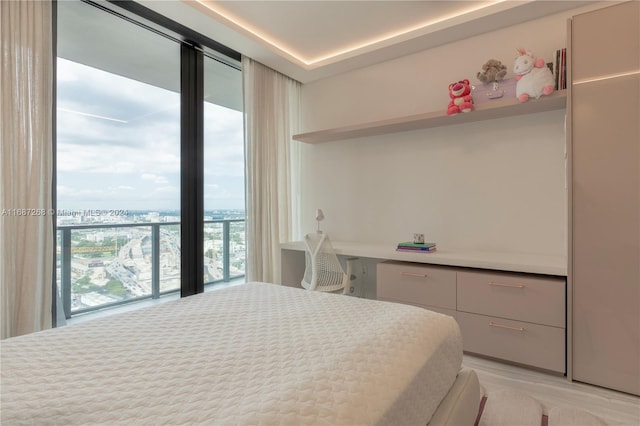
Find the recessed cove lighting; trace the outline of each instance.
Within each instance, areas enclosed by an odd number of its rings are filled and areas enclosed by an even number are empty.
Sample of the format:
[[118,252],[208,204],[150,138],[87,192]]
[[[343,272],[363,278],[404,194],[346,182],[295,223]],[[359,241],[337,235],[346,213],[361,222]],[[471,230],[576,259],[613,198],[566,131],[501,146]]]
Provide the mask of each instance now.
[[316,57],[310,58],[286,46],[280,41],[276,40],[244,20],[223,10],[211,0],[196,0],[194,1],[207,9],[220,20],[225,21],[247,33],[299,63],[311,68],[317,64],[333,60],[341,56],[365,49],[417,32],[423,31],[432,26],[482,10],[504,2],[507,0],[496,0],[465,8],[454,13],[440,16],[421,23],[379,35],[359,43],[337,49],[329,53]]

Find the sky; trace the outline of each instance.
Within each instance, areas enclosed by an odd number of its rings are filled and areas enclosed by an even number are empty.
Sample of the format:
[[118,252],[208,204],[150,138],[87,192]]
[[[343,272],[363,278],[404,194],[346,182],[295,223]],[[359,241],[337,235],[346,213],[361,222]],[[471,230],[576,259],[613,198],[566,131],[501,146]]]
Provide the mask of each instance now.
[[[109,209],[148,210],[178,210],[180,203],[180,161],[179,94],[174,92],[76,63],[58,57],[57,70],[57,208],[73,210]],[[204,159],[205,169],[204,184],[205,210],[224,209],[244,209],[244,170],[243,113],[207,102],[204,109]]]

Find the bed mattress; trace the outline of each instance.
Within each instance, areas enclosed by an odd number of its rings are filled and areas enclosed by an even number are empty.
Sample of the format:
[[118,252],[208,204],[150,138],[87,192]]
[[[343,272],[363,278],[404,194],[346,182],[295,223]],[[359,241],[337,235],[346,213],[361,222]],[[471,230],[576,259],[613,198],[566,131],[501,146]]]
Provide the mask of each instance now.
[[1,421],[2,425],[27,424],[310,424],[317,425],[402,424],[426,424],[457,377],[462,361],[461,335],[454,318],[412,306],[309,291],[263,283],[248,283],[100,319],[1,341]]

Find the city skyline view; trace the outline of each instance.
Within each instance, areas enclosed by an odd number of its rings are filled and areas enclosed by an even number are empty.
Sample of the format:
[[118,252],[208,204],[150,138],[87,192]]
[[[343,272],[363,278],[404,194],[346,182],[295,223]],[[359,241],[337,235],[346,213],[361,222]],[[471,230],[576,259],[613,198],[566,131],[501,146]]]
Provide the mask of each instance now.
[[[181,273],[180,204],[180,93],[58,57],[57,70],[57,122],[56,163],[57,283],[67,319],[72,315],[180,290]],[[217,283],[244,276],[246,248],[245,224],[243,112],[205,101],[204,108],[204,209],[204,283]]]
[[[58,8],[56,82],[56,145],[55,149],[56,215],[56,281],[60,304],[66,318],[137,301],[155,299],[180,292],[182,272],[181,175],[181,137],[181,45],[174,40],[82,2],[62,2]],[[209,287],[244,277],[246,255],[245,204],[244,117],[242,103],[242,74],[239,68],[205,53],[202,67],[203,117],[203,162],[204,216],[202,241],[203,281]]]
[[[150,211],[90,211],[71,212],[69,216],[58,216],[56,255],[56,281],[64,307],[66,317],[148,297],[158,297],[163,293],[176,291],[180,288],[181,272],[181,246],[179,218],[170,212]],[[206,212],[203,247],[203,283],[210,284],[224,282],[245,276],[246,236],[243,210],[216,210]]]

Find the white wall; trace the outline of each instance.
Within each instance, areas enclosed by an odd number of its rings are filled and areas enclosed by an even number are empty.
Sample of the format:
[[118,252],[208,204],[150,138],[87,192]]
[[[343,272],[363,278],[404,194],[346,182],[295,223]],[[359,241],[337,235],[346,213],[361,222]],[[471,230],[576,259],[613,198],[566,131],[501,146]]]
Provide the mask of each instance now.
[[[323,208],[326,218],[322,226],[334,240],[389,243],[412,239],[413,232],[423,232],[443,250],[459,248],[530,253],[566,254],[566,206],[564,110],[481,122],[313,145],[302,144],[302,224],[304,233],[315,229],[314,213],[316,208]],[[566,46],[567,18],[575,13],[563,13],[435,48],[409,56],[304,85],[302,91],[302,130],[309,131],[445,109],[449,101],[447,89],[450,82],[465,78],[476,84],[475,74],[489,58],[499,59],[510,68],[508,77],[513,77],[511,67],[519,46],[532,50],[548,62],[552,61],[555,50]]]

